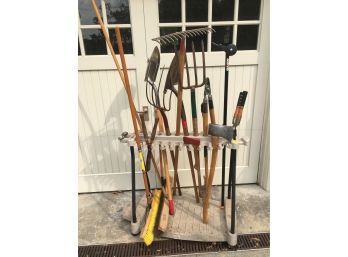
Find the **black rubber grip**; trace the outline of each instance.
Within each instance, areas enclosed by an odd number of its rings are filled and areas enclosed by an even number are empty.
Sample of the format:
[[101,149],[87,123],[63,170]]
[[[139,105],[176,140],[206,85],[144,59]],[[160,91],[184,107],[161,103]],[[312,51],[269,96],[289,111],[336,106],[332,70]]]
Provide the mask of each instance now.
[[209,109],[213,109],[214,108],[212,96],[210,94],[209,99]]
[[225,52],[227,56],[233,56],[235,53],[236,55],[237,49],[236,45],[232,44],[225,45],[221,44],[218,44],[214,42],[211,43],[215,46],[220,50],[221,50]]
[[161,177],[161,182],[163,187],[164,186],[165,188],[166,183],[166,179],[163,177]]
[[151,147],[148,147],[148,151],[145,165],[145,170],[148,171],[151,169],[151,162],[152,152]]
[[243,93],[242,105],[240,106],[244,106],[245,104],[248,93],[247,91],[243,91],[242,93]]
[[238,103],[237,101],[237,106],[243,106],[243,102],[244,96],[243,92],[240,92],[239,94]]
[[203,101],[201,105],[201,113],[207,113],[208,112],[207,105],[206,101]]

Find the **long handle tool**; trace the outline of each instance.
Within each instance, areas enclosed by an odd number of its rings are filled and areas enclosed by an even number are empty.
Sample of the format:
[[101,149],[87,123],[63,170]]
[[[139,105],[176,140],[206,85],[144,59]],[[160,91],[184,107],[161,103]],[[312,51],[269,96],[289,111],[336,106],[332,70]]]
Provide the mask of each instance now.
[[[182,195],[179,178],[177,168],[178,168],[177,165],[175,157],[175,153],[173,149],[170,149],[170,153],[174,171],[174,180],[173,182],[174,186],[173,195],[176,195],[176,189],[178,189],[178,193],[180,197]],[[160,110],[165,130],[166,135],[169,136],[171,135],[167,117],[164,111],[165,110]]]
[[[159,48],[156,46],[154,49],[150,58],[148,61],[148,64],[145,77],[146,87],[146,97],[148,102],[156,109],[160,110],[163,120],[164,125],[165,127],[166,135],[170,136],[171,134],[167,118],[164,111],[168,111],[171,109],[166,109],[164,102],[161,105],[161,99],[159,94],[160,90],[161,82],[164,68],[162,71],[158,86],[156,84],[156,78],[158,70],[160,63],[160,57]],[[171,158],[174,168],[174,188],[173,195],[177,194],[176,193],[176,188],[178,188],[179,195],[181,195],[181,191],[179,179],[177,169],[175,166],[175,159],[174,150],[170,149]],[[168,78],[172,72],[173,66],[170,67],[168,74],[169,74]],[[149,162],[149,158],[147,158],[146,167]],[[151,93],[150,95],[149,90]]]
[[[142,129],[145,142],[146,142],[148,151],[147,150],[147,155],[145,167],[146,172],[149,172],[151,168],[151,161],[152,161],[155,171],[155,175],[156,173],[159,183],[161,184],[162,179],[156,162],[152,153],[152,144],[154,140],[156,133],[158,123],[158,119],[159,118],[155,117],[155,120],[150,138],[149,137],[147,131],[144,114],[143,112],[138,112],[141,120],[142,125]],[[163,191],[165,187],[164,185],[163,185],[162,186]],[[165,190],[163,193],[165,194]]]
[[[196,101],[195,87],[190,88],[191,104],[191,110],[192,118],[193,130],[193,134],[194,136],[198,136],[198,129]],[[194,168],[196,169],[198,180],[199,192],[199,196],[203,198],[203,189],[201,180],[200,163],[200,158],[199,151],[197,146],[194,146],[194,153],[195,163]],[[198,83],[197,73],[197,69],[195,53],[194,41],[191,42],[193,60],[194,68],[194,73],[195,85],[199,84]],[[186,66],[188,85],[190,85],[190,80],[189,76],[188,65],[186,65]],[[203,63],[204,63],[204,48],[202,50],[203,59]],[[202,84],[203,85],[205,84],[205,80]],[[203,66],[205,70],[205,65],[203,65]],[[204,73],[204,76],[204,81],[205,79]],[[203,46],[204,47],[204,43]]]
[[[206,96],[205,95],[201,104],[201,109],[203,124],[203,136],[208,136],[208,100]],[[208,168],[209,170],[208,157],[208,146],[204,146],[204,166],[205,170],[204,175],[204,187],[205,193],[207,190],[207,182],[209,174]]]
[[[229,183],[228,188],[229,192],[231,190],[231,202],[231,227],[230,232],[235,235],[235,224],[236,202],[236,189],[235,191],[236,185],[236,160],[237,150],[232,148],[231,150],[230,157],[229,179]],[[236,109],[233,118],[233,122],[232,122],[234,130],[233,131],[233,140],[236,140],[237,132],[237,127],[240,123],[242,116],[243,109],[244,107],[248,92],[244,91],[239,94],[239,97]]]
[[[161,150],[163,161],[163,169],[165,173],[167,194],[168,195],[169,213],[170,215],[174,215],[174,203],[172,195],[172,190],[170,180],[169,170],[168,163],[167,154],[166,149],[162,149],[164,150]],[[162,118],[160,113],[157,109],[157,114],[159,117],[159,128],[160,132],[164,132],[164,127]]]
[[[226,125],[227,121],[227,115],[228,95],[228,91],[229,69],[229,57],[234,55],[237,51],[237,47],[235,45],[231,44],[226,45],[218,44],[212,42],[213,46],[214,45],[221,50],[225,52],[225,72],[224,77],[225,75],[224,86],[224,101],[223,108],[224,112],[223,113],[223,125]],[[224,207],[224,203],[225,181],[225,172],[226,150],[226,146],[223,147],[222,156],[222,173],[221,194],[221,207]],[[230,194],[228,194],[228,198],[230,198]]]
[[[219,137],[213,136],[211,137],[212,143],[212,149],[213,147],[209,175],[207,181],[207,189],[205,193],[204,203],[203,208],[203,223],[207,224],[208,222],[208,213],[209,203],[211,196],[212,184],[214,176],[215,171],[218,152]],[[212,124],[216,124],[215,114],[213,101],[212,96],[211,94],[208,95],[209,113],[211,121]],[[209,78],[206,84],[210,85]]]
[[[183,81],[183,74],[185,62],[185,38],[183,38],[180,42],[180,46],[178,60],[178,68],[179,82],[177,94],[177,106],[176,129],[176,136],[180,136],[180,123],[182,123],[184,134],[185,136],[189,136],[186,117],[183,101],[182,99],[183,97],[183,87],[182,89]],[[187,148],[188,157],[191,171],[192,181],[193,179],[194,191],[197,204],[198,202],[199,204],[199,197],[197,188],[195,175],[193,165],[193,160],[191,151]],[[178,158],[179,148],[180,147],[176,146],[175,151],[175,164],[177,168],[178,166]]]
[[142,147],[139,134],[139,130],[138,125],[139,127],[141,123],[139,118],[137,115],[131,91],[130,86],[127,70],[122,42],[121,34],[120,33],[120,29],[116,26],[116,34],[118,46],[119,51],[122,65],[123,73],[121,72],[121,68],[118,62],[105,26],[102,20],[97,7],[95,0],[90,0],[92,1],[92,5],[103,33],[113,59],[117,67],[118,72],[122,81],[127,94],[128,101],[130,108],[132,121],[135,135],[135,139],[137,146],[138,150],[138,154],[140,162],[140,166],[142,171],[147,201],[148,206],[151,207],[152,195],[150,190],[150,186],[149,179],[147,173],[145,169],[144,159],[142,151]]

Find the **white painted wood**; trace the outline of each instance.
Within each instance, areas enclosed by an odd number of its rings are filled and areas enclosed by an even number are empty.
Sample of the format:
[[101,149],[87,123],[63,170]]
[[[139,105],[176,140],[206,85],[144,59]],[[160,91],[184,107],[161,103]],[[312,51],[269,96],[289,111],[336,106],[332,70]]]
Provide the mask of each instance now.
[[[262,121],[263,131],[263,135],[261,147],[258,179],[258,183],[268,191],[270,187],[270,171],[269,160],[270,156],[269,135],[270,131],[269,124],[269,93],[270,91],[269,84],[269,29],[270,24],[269,17],[269,0],[265,0],[263,4],[262,23],[260,35],[261,38],[260,43],[260,59],[259,72],[257,76],[258,80],[258,85],[261,85],[260,90],[256,92],[258,96],[256,103],[260,109],[264,106],[263,112],[264,110],[265,115],[262,115],[263,119],[261,122],[261,117],[255,117],[258,127]],[[255,115],[261,115],[260,110],[255,111]]]
[[[88,56],[79,56],[78,59],[78,69],[79,71],[100,70],[116,70],[116,66],[113,60],[111,55],[94,55]],[[130,54],[126,54],[125,56],[127,64],[128,69],[132,70],[136,68],[136,61],[135,56]],[[121,61],[117,56],[119,64],[121,65]]]
[[[79,175],[79,182],[78,189],[79,193],[90,192],[106,191],[125,190],[131,190],[131,175],[130,170],[128,172],[116,173],[112,173]],[[185,187],[192,186],[191,180],[192,182],[191,174],[189,169],[180,169],[178,172],[180,179],[181,186]],[[250,178],[244,174],[248,174],[248,170],[255,167],[238,166],[237,171],[239,183],[249,183]],[[143,182],[142,173],[139,171],[136,172],[136,189],[144,189]],[[156,179],[155,175],[152,170],[149,174],[151,188],[155,188],[160,186]],[[221,168],[216,168],[216,176],[214,176],[213,184],[221,184],[221,176],[217,175],[221,173]],[[173,174],[172,169],[169,173]],[[252,179],[256,179],[256,177]]]
[[[85,152],[90,166],[89,169],[98,174],[111,173],[115,173],[129,171],[130,167],[128,159],[129,155],[120,150],[120,146],[117,137],[124,131],[131,131],[132,127],[126,94],[118,75],[115,71],[95,71],[91,72],[79,72],[79,104],[78,108],[79,112],[79,140],[81,152]],[[130,74],[131,85],[136,85],[135,78],[135,73],[133,70]],[[79,171],[86,168],[87,167],[79,167]],[[86,165],[84,161],[82,166]]]
[[80,18],[78,15],[78,24],[79,26],[78,31],[79,47],[80,45],[81,56],[85,56],[85,50],[83,40],[82,32],[80,28],[81,26],[80,22]]
[[[79,104],[78,109],[79,127],[78,134],[79,156],[79,192],[126,190],[130,189],[130,158],[129,149],[126,145],[120,144],[117,138],[123,131],[133,132],[133,128],[126,94],[114,64],[111,56],[89,56],[79,57]],[[237,153],[237,183],[256,183],[258,179],[259,162],[269,68],[269,44],[268,40],[269,34],[268,12],[269,0],[265,0],[260,31],[259,51],[240,51],[230,59],[229,91],[228,95],[229,103],[227,124],[231,123],[232,118],[239,92],[245,89],[249,92],[241,123],[238,132],[239,136],[250,138],[250,146],[240,148]],[[159,45],[150,39],[159,36],[157,0],[130,0],[130,6],[134,55],[125,55],[135,104],[137,108],[146,105],[144,76],[146,68],[146,60],[151,54],[154,46]],[[224,70],[224,52],[206,52],[207,75],[210,79],[216,112],[216,120],[222,124],[223,104]],[[186,186],[192,185],[186,151],[179,154],[179,173],[181,185]],[[192,129],[190,97],[189,91],[184,91],[184,99],[189,129]],[[176,99],[173,94],[172,101],[172,110],[168,114],[171,132],[174,132],[176,116]],[[196,89],[196,96],[199,130],[202,131],[202,120],[200,112],[200,106],[203,95],[203,89]],[[161,54],[161,67],[165,66],[163,77],[164,82],[173,54]],[[219,184],[221,180],[221,151],[218,157],[216,173],[213,184]],[[138,160],[136,164],[137,176],[137,188],[144,188]],[[202,81],[202,60],[201,55],[197,53],[198,75],[198,80]],[[152,171],[150,173],[152,185],[159,186]],[[228,172],[229,158],[229,151],[227,150],[226,161]],[[153,117],[151,112],[148,128],[152,126]],[[188,63],[192,65],[192,56],[188,53]],[[190,69],[191,82],[194,78],[192,67]],[[204,167],[202,153],[201,164],[202,172]],[[188,23],[182,22],[181,25],[185,27]],[[173,168],[170,160],[171,174]],[[238,23],[233,23],[236,28]]]
[[[118,142],[117,138],[124,130],[132,132],[133,130],[129,114],[128,103],[121,83],[115,71],[80,71],[79,76],[79,94],[81,101],[86,107],[79,107],[79,115],[83,117],[81,108],[88,109],[85,111],[94,117],[90,121],[80,118],[79,123],[79,136],[90,161],[95,169],[95,174],[109,174],[112,178],[112,174],[125,173],[130,171],[129,157],[129,152],[126,146],[122,145]],[[256,68],[254,64],[248,66],[233,66],[230,70],[230,82],[229,98],[233,100],[228,111],[228,123],[232,121],[233,112],[238,96],[239,92],[246,89],[252,97],[256,82]],[[238,170],[237,178],[239,183],[247,183],[256,182],[257,172],[257,158],[251,160],[248,156],[252,155],[257,157],[259,151],[250,152],[250,147],[241,147],[237,154]],[[216,107],[216,119],[222,123],[224,70],[222,67],[207,68],[207,75],[210,77],[214,102]],[[254,102],[250,96],[246,105],[243,118],[239,130],[239,136],[248,136],[257,141],[261,133],[252,130],[252,122],[245,120],[254,118],[251,116]],[[188,171],[188,179],[185,183],[189,184],[191,180],[188,168],[189,166],[186,152],[179,155],[179,169]],[[192,130],[190,98],[189,91],[184,91],[185,108],[188,119],[189,129]],[[168,114],[169,121],[175,121],[176,100],[173,96],[172,109]],[[203,97],[203,89],[197,89],[196,94],[197,105],[199,106]],[[120,180],[120,184],[114,187],[120,189],[125,189],[129,186],[124,180]],[[199,111],[198,119],[199,129],[202,132],[202,119]],[[217,170],[221,170],[221,158],[218,157]],[[131,73],[131,81],[135,81],[136,74],[133,70]],[[198,77],[201,81],[202,72],[202,68],[198,68]],[[175,123],[171,122],[171,129],[174,133]],[[90,137],[93,135],[99,135],[92,140],[85,137]],[[228,151],[226,163],[229,164],[229,151]],[[256,166],[249,166],[256,161]],[[219,173],[217,172],[217,181],[219,181]],[[191,78],[193,79],[193,70],[189,69],[192,73]],[[203,158],[200,166],[203,167]],[[109,122],[104,124],[105,119]],[[98,158],[93,158],[96,154]],[[171,170],[173,168],[170,161]],[[187,180],[183,178],[180,180]]]
[[258,174],[258,178],[257,180],[259,185],[263,188],[268,191],[270,190],[270,121],[269,94],[269,81],[268,83],[266,104],[265,108],[264,123],[262,134],[262,140],[260,154],[259,170]]
[[[88,70],[112,70],[116,69],[116,68],[111,56],[103,55],[98,56],[84,56],[86,57],[78,56],[78,67],[79,71]],[[247,65],[258,64],[258,60],[259,52],[255,50],[239,51],[229,60],[230,65],[234,66],[237,65]],[[224,52],[207,52],[205,56],[206,60],[206,66],[211,67],[219,66],[223,67],[225,63],[224,58]],[[139,60],[141,65],[145,66],[145,70],[147,64],[145,59],[150,57],[154,47],[159,45],[150,39],[147,43],[147,56],[144,60]],[[136,69],[137,65],[137,59],[134,55],[126,54],[126,60],[128,69]],[[161,54],[161,67],[165,66],[169,67],[174,54],[169,53]],[[197,55],[197,65],[202,66],[202,57]],[[190,55],[188,58],[189,63],[192,63],[192,58]]]
[[233,37],[232,43],[235,45],[237,44],[237,34],[238,24],[235,22],[238,20],[239,6],[239,0],[235,0],[234,5],[234,14],[233,18],[234,16]]

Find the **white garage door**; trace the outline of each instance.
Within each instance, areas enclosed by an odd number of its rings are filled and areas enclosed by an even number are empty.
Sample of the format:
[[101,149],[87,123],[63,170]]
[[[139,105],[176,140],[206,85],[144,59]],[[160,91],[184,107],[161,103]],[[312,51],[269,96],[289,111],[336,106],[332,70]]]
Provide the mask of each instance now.
[[[98,2],[104,21],[108,26],[111,40],[115,40],[114,29],[116,25],[121,27],[134,100],[139,111],[144,106],[149,106],[144,96],[145,92],[144,76],[148,58],[157,44],[150,39],[170,32],[208,26],[214,28],[216,32],[207,36],[205,40],[207,75],[210,79],[216,110],[216,117],[219,123],[223,121],[224,53],[215,50],[211,42],[237,44],[238,51],[236,55],[230,58],[229,93],[229,103],[227,124],[231,124],[233,112],[240,91],[247,90],[249,93],[238,135],[250,137],[250,146],[241,147],[237,155],[237,183],[255,183],[257,179],[263,117],[269,72],[269,0],[133,0],[102,0]],[[133,132],[126,95],[90,5],[90,0],[79,0],[79,24],[78,28],[79,44],[79,107],[79,129],[78,133],[79,153],[79,192],[109,191],[130,189],[130,155],[127,146],[119,143],[117,137],[124,131]],[[181,185],[186,186],[192,185],[188,162],[182,153],[180,154],[179,173]],[[168,67],[173,56],[172,48],[161,48],[161,66]],[[190,128],[190,100],[189,93],[184,91],[184,100]],[[221,152],[214,181],[215,185],[221,183]],[[168,115],[168,119],[174,122],[176,108],[174,100],[172,110]],[[197,105],[202,101],[203,89],[197,89],[196,94]],[[141,174],[137,171],[137,188],[143,188]],[[187,44],[188,62],[192,64],[192,58],[189,45]],[[200,73],[202,72],[200,54],[196,54]],[[156,184],[154,175],[150,172],[151,182]],[[229,164],[229,150],[227,152],[226,164]],[[150,114],[149,128],[152,123],[153,118]],[[202,124],[199,114],[198,124]],[[175,123],[169,125],[174,129]]]

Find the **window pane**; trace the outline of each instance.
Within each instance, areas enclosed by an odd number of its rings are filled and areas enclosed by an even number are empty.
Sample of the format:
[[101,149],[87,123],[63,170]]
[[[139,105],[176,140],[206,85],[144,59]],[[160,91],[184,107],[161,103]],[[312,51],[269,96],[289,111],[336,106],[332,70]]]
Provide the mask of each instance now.
[[[160,27],[160,36],[166,35],[172,33],[181,31],[181,27]],[[161,53],[174,53],[175,49],[174,51],[175,46],[174,48],[173,44],[162,44],[160,48],[161,48]]]
[[204,21],[204,22],[208,21],[208,0],[186,0],[186,21],[189,22],[200,22]]
[[108,24],[130,24],[129,4],[127,0],[109,0],[105,1]]
[[240,25],[238,26],[237,37],[237,49],[240,50],[256,50],[257,48],[258,36],[258,32],[259,26],[257,25]]
[[85,52],[86,55],[105,55],[107,54],[106,47],[105,39],[100,29],[82,29],[82,33],[83,37]]
[[[90,0],[78,0],[78,6],[80,19],[81,25],[89,25],[98,24],[98,21],[94,11],[92,8],[92,4]],[[101,2],[100,0],[96,0],[96,3],[99,9],[99,12],[102,17],[101,6]]]
[[181,22],[181,0],[159,0],[159,21],[160,23],[171,22]]
[[81,53],[79,40],[78,41],[78,54],[80,57]]
[[[193,37],[187,38],[186,39],[186,52],[192,52],[192,43],[190,42],[194,41],[195,51],[197,52],[202,51],[201,43],[201,39],[203,39],[204,45],[204,49],[206,53],[207,51],[207,34],[200,36]],[[197,27],[186,27],[186,30],[195,29],[199,28]]]
[[[120,29],[122,40],[124,51],[125,54],[133,54],[132,39],[131,29],[129,28],[122,28],[124,29]],[[119,53],[116,39],[116,34],[115,29],[109,29],[109,34],[110,40],[113,46],[113,48],[116,54],[118,54]]]
[[[213,42],[217,44],[223,44],[225,45],[230,44],[232,43],[233,33],[233,26],[216,26],[212,28],[216,30],[216,32],[214,33],[212,33],[212,42]],[[211,46],[211,50],[214,51],[222,51],[212,44]]]
[[260,16],[260,8],[261,0],[240,0],[239,3],[239,10],[238,19],[241,20],[258,20]]
[[212,20],[215,21],[224,21],[229,20],[227,21],[232,21],[234,16],[234,0],[213,0],[212,13]]

